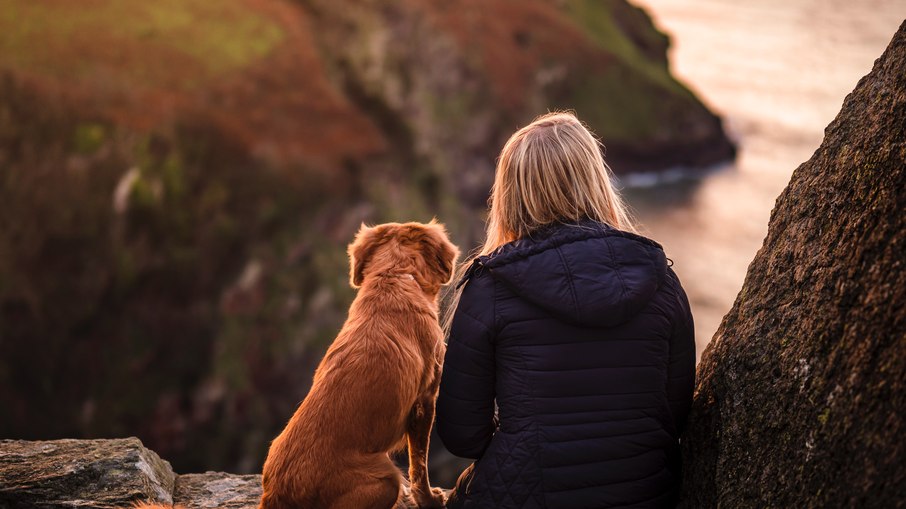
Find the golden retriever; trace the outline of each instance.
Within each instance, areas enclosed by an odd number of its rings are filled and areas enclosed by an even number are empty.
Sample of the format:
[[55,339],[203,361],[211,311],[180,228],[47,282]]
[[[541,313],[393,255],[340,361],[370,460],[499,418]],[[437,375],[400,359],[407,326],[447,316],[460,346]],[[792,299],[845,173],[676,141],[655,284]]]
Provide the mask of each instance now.
[[[359,291],[351,306],[347,320],[315,372],[312,388],[285,428],[272,443],[263,468],[263,492],[259,509],[391,509],[397,504],[416,504],[421,507],[444,507],[444,493],[428,484],[427,455],[445,346],[437,317],[437,298],[440,287],[450,281],[459,251],[448,238],[443,225],[433,221],[428,223],[391,223],[370,227],[363,225],[348,250],[351,264],[351,285]],[[403,449],[408,439],[410,490],[403,490],[401,474],[387,453]]]

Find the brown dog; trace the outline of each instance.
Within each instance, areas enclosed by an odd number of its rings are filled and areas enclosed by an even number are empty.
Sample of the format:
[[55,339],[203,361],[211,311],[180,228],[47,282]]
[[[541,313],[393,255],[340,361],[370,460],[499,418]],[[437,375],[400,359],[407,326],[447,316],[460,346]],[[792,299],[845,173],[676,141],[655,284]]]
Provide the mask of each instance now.
[[[443,335],[437,321],[437,296],[441,286],[450,281],[459,251],[448,239],[442,224],[390,223],[371,227],[362,226],[348,250],[351,261],[351,285],[359,290],[345,323],[317,369],[310,392],[270,448],[263,470],[263,493],[259,509],[392,508],[403,496],[422,507],[443,507],[443,492],[430,488],[426,465],[430,430],[432,426],[444,352]],[[387,453],[402,449],[408,439],[411,493],[403,494],[401,474]]]

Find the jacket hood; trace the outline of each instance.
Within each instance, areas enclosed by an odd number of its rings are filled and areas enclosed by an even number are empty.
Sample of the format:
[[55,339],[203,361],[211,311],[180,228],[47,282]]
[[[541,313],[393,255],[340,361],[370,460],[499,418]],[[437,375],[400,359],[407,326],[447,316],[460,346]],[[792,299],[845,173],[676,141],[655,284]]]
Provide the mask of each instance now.
[[627,321],[639,313],[654,296],[668,270],[664,251],[658,243],[638,235],[618,230],[598,222],[586,221],[577,224],[557,224],[546,227],[526,238],[506,244],[491,254],[477,258],[466,277],[470,276],[473,270],[487,270],[491,276],[528,301],[547,310],[564,321],[585,326],[610,327]]

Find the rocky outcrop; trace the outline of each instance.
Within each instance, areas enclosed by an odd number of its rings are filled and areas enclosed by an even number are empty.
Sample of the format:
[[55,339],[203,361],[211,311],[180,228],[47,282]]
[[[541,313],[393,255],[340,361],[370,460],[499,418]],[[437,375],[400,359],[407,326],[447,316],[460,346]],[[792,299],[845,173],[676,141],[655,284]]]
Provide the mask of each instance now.
[[826,128],[824,141],[809,161],[800,166],[777,201],[764,244],[750,266],[742,291],[702,357],[692,412],[684,436],[684,502],[686,507],[904,507],[906,501],[906,280],[906,22],[871,71],[846,99],[837,118]]
[[469,204],[484,209],[496,154],[514,128],[551,109],[572,109],[600,135],[607,148],[607,158],[616,172],[655,171],[677,166],[702,166],[731,158],[735,150],[724,134],[720,119],[703,107],[696,97],[670,74],[667,60],[668,38],[656,29],[645,11],[622,0],[568,1],[451,0],[439,4],[385,0],[369,3],[340,3],[327,0],[305,0],[300,2],[318,25],[339,28],[315,32],[327,64],[338,75],[349,98],[379,126],[392,150],[407,157],[407,174],[440,180],[441,188],[453,190]]
[[237,475],[218,472],[208,472],[203,474],[185,474],[177,476],[173,498],[175,503],[190,508],[247,509],[256,509],[261,496],[261,475]]
[[[189,509],[256,509],[262,494],[261,475],[239,475],[216,472],[176,475],[169,464],[135,438],[121,439],[33,441],[0,440],[0,509],[66,509],[77,507],[96,509],[127,509],[138,503],[173,505]],[[407,497],[401,497],[394,509],[418,509],[416,504]]]
[[135,438],[106,440],[0,441],[0,509],[57,509],[77,507],[104,509],[128,507],[137,502],[179,504],[190,508],[255,509],[261,495],[261,478],[257,475],[238,475],[215,473],[175,475],[169,464]]

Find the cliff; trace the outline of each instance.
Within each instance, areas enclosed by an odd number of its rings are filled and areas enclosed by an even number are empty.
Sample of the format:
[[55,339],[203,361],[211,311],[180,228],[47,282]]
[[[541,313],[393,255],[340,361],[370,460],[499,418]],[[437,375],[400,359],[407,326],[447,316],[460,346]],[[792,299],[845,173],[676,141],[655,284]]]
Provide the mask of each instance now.
[[837,118],[826,128],[824,141],[809,161],[800,166],[775,204],[764,245],[751,263],[743,288],[701,359],[693,410],[684,437],[684,502],[686,507],[903,507],[906,502],[906,425],[906,256],[906,22],[871,71],[846,99]]
[[575,108],[603,137],[617,171],[714,162],[733,155],[718,119],[668,73],[667,41],[644,12],[623,1],[418,1],[220,0],[216,2],[79,0],[52,3],[10,0],[0,10],[0,409],[0,436],[30,439],[137,435],[183,470],[218,469],[252,473],[259,468],[268,444],[307,391],[315,364],[340,325],[353,294],[343,276],[348,271],[344,248],[361,221],[443,219],[463,247],[476,244],[497,150],[516,127],[549,108]]

